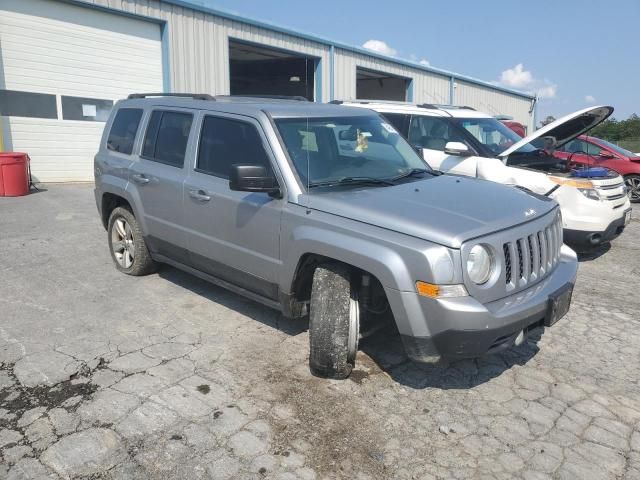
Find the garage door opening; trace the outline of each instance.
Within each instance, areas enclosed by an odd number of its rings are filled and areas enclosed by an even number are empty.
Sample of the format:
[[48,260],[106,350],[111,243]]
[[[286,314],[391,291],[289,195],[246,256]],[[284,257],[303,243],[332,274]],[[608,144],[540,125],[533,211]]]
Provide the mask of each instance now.
[[357,67],[356,70],[356,99],[363,99],[403,101],[408,101],[408,93],[411,81],[410,79],[386,73],[369,70]]
[[314,79],[318,59],[299,55],[266,47],[230,40],[229,45],[230,73],[230,94],[235,95],[271,95],[300,96],[312,101],[314,100]]

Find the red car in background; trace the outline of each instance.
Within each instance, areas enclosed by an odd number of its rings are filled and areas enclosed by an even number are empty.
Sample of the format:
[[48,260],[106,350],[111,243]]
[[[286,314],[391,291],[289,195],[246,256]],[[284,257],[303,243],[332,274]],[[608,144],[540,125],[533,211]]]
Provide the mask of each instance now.
[[614,144],[599,138],[582,135],[563,146],[554,152],[554,156],[561,159],[570,161],[572,164],[605,167],[615,171],[624,177],[629,197],[632,202],[640,202],[640,156]]
[[[599,138],[582,135],[553,152],[555,157],[564,160],[570,160],[572,164],[605,167],[617,172],[624,177],[630,201],[635,203],[640,202],[640,153],[635,153]],[[500,121],[520,136],[524,136],[524,126],[520,123],[504,117],[499,119]]]

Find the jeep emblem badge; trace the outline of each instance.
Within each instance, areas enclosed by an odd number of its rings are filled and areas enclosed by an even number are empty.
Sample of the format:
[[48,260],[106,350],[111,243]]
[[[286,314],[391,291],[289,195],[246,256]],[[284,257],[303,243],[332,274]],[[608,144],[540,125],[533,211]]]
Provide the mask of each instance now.
[[528,217],[536,214],[537,213],[535,209],[532,208],[525,211],[525,217]]

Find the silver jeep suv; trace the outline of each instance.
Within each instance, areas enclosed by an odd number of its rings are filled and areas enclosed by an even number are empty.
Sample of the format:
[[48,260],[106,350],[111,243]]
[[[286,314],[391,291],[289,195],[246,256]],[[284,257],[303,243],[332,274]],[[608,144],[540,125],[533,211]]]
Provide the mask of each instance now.
[[445,175],[432,171],[391,125],[374,112],[358,108],[285,100],[198,95],[137,94],[115,104],[95,160],[95,196],[116,268],[129,275],[153,273],[157,263],[167,263],[281,311],[287,317],[310,317],[310,370],[317,375],[335,378],[348,377],[355,362],[361,321],[375,321],[376,315],[390,309],[410,358],[431,363],[442,358],[474,357],[520,344],[530,329],[553,324],[568,311],[577,269],[576,254],[563,244],[560,212],[555,201],[506,186],[475,179]]

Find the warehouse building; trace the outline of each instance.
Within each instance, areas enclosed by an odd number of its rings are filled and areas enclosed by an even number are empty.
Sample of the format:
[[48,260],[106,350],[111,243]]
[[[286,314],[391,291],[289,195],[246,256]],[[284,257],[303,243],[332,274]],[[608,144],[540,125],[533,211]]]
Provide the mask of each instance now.
[[427,103],[465,105],[497,115],[508,115],[532,129],[535,123],[535,98],[530,95],[493,85],[489,82],[395,58],[284,28],[178,0],[0,0],[0,111],[5,149],[30,153],[33,176],[39,181],[80,181],[93,179],[92,162],[105,121],[114,102],[133,92],[190,92],[220,94],[265,94],[302,96],[317,102],[361,98],[412,101]]

